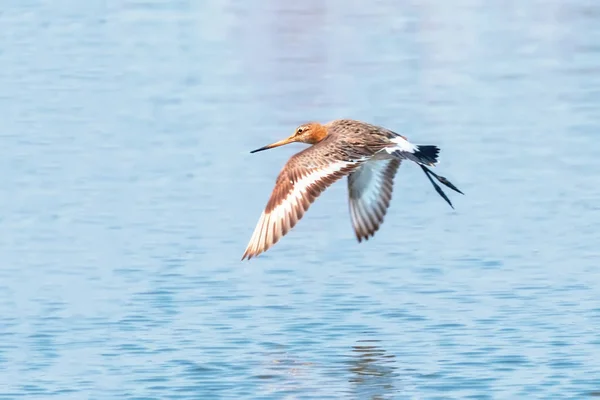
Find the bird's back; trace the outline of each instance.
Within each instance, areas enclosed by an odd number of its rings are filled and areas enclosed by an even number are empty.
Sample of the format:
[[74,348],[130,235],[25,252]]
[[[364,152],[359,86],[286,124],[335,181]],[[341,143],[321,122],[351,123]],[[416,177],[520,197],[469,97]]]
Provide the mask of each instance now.
[[390,145],[390,139],[400,136],[392,131],[378,126],[355,120],[347,119],[338,119],[325,124],[328,131],[328,138],[336,143],[341,147],[348,148],[358,151],[361,155],[370,156]]

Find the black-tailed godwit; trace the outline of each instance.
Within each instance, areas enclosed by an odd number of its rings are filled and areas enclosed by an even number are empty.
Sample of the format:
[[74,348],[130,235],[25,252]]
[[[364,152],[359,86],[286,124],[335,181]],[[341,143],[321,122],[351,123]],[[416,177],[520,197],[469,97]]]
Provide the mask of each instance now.
[[463,193],[445,178],[434,173],[427,167],[437,164],[439,148],[433,145],[414,145],[403,136],[385,128],[354,120],[342,119],[323,124],[312,122],[299,126],[290,137],[252,151],[253,153],[295,142],[307,143],[312,146],[292,156],[281,171],[266,207],[259,220],[242,259],[255,257],[268,249],[281,239],[302,217],[314,200],[329,186],[348,174],[349,201],[351,221],[357,238],[359,242],[374,235],[382,223],[392,197],[393,179],[402,161],[409,160],[420,166],[437,192],[453,207],[449,199],[432,177],[456,192]]

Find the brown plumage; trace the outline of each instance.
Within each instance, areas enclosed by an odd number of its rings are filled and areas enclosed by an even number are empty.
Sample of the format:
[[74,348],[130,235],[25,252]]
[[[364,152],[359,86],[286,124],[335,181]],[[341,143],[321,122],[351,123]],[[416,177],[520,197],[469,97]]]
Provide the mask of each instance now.
[[392,198],[393,180],[402,160],[406,159],[419,164],[439,194],[452,206],[449,200],[438,185],[432,180],[431,175],[455,191],[461,192],[446,179],[433,173],[425,165],[435,165],[439,149],[435,146],[419,146],[411,144],[406,138],[387,129],[358,121],[345,119],[332,121],[324,125],[314,122],[302,125],[288,138],[253,151],[257,152],[295,142],[308,143],[312,146],[292,156],[281,171],[269,200],[260,218],[242,259],[254,257],[270,248],[294,227],[317,197],[329,186],[344,176],[348,175],[349,202],[351,219],[358,242],[374,235],[382,223]]

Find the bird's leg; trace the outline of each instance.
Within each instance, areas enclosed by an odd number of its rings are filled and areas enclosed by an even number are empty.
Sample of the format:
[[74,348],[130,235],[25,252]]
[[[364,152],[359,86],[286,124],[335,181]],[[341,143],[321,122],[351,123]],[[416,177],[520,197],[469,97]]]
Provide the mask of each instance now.
[[427,177],[434,187],[437,193],[453,208],[454,208],[450,200],[442,190],[438,184],[434,182],[430,175],[432,175],[440,182],[452,189],[464,195],[463,193],[444,177],[439,176],[426,167],[422,165],[420,165]]
[[440,182],[455,191],[459,193],[464,195],[465,194],[461,191],[455,186],[446,178],[438,175],[426,167],[421,165],[422,168],[427,172],[432,175]]
[[423,166],[421,166],[423,169],[427,177],[432,184],[439,195],[454,209],[454,208],[451,202],[444,192],[442,190],[438,184],[433,181],[429,174],[429,170]]

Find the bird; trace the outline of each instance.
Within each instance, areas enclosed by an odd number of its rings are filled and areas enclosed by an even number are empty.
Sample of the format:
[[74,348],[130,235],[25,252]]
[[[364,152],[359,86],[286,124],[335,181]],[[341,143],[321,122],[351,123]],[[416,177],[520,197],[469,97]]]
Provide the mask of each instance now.
[[383,127],[352,119],[338,119],[326,123],[310,122],[298,126],[292,135],[287,138],[249,152],[254,153],[296,142],[312,145],[293,155],[279,173],[273,190],[242,257],[249,260],[268,250],[293,228],[320,194],[335,182],[347,175],[350,218],[358,243],[372,237],[382,224],[392,197],[393,180],[403,160],[414,162],[420,166],[438,194],[453,208],[451,201],[432,178],[460,194],[464,194],[446,178],[438,175],[429,169],[438,163],[439,147],[434,145],[415,145],[404,136]]

